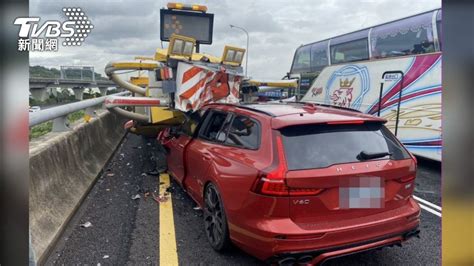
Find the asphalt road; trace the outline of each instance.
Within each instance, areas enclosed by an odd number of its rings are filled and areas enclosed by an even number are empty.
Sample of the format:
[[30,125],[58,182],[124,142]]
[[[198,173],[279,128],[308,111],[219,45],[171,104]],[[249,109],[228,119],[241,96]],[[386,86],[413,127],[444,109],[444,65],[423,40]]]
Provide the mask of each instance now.
[[[158,193],[159,179],[153,171],[156,166],[156,149],[153,140],[148,140],[129,133],[108,164],[79,209],[71,220],[46,261],[46,265],[76,265],[80,264],[99,265],[155,265],[159,264],[160,249],[159,244],[159,204],[150,197],[144,198],[145,192]],[[176,243],[179,265],[263,265],[263,263],[236,248],[230,250],[223,254],[216,253],[208,244],[203,230],[202,211],[193,209],[196,205],[176,183],[172,182],[170,189],[172,200]],[[413,238],[401,247],[385,248],[381,250],[365,252],[328,261],[325,265],[441,265],[441,218],[430,212],[422,210],[420,239]],[[441,201],[441,180],[439,163],[423,160],[419,160],[415,195],[439,206]],[[85,228],[80,225],[89,222],[93,225]],[[133,200],[132,197],[137,194],[141,195],[140,199]]]

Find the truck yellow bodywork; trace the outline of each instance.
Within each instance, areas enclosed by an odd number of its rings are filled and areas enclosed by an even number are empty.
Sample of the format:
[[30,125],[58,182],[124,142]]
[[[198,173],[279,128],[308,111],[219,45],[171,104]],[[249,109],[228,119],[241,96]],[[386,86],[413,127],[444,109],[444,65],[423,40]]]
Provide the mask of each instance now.
[[[193,53],[191,59],[191,61],[199,61],[204,57],[208,58],[209,59],[211,63],[221,63],[221,58],[212,55],[201,53]],[[168,53],[167,49],[162,49],[158,48],[155,53],[154,61],[155,60],[161,62],[166,62],[168,57]]]

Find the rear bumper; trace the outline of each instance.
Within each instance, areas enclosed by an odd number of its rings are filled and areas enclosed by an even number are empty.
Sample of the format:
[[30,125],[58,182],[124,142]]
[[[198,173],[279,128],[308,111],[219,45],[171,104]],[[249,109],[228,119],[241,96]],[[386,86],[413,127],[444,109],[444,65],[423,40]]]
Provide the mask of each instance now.
[[317,263],[335,257],[380,247],[399,244],[414,235],[418,234],[419,217],[420,209],[416,202],[411,197],[402,208],[367,217],[354,219],[354,223],[350,226],[339,226],[337,221],[328,221],[331,226],[327,226],[323,230],[316,228],[312,230],[304,229],[290,219],[271,219],[262,217],[262,220],[247,220],[245,224],[235,224],[229,223],[231,238],[235,244],[248,253],[253,255],[262,260],[279,261],[296,253],[298,258],[310,256],[312,261],[319,257]]
[[325,262],[326,260],[349,255],[370,250],[381,249],[385,247],[400,246],[405,241],[412,237],[419,237],[420,230],[417,227],[401,234],[397,234],[392,236],[388,236],[372,240],[343,246],[335,247],[328,249],[317,250],[295,253],[282,253],[272,257],[267,260],[270,263],[280,262],[306,264],[319,265]]

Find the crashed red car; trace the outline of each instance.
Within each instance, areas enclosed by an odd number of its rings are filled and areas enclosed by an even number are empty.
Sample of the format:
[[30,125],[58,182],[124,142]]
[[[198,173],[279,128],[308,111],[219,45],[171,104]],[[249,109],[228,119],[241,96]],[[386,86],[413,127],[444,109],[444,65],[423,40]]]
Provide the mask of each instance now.
[[217,252],[225,249],[232,243],[253,256],[271,263],[319,263],[330,258],[381,247],[397,245],[418,234],[420,208],[412,197],[416,172],[416,160],[384,125],[386,120],[347,109],[312,104],[294,103],[268,104],[270,103],[241,105],[211,104],[194,114],[179,128],[171,129],[159,137],[167,152],[168,172],[203,209],[205,230],[210,244]]

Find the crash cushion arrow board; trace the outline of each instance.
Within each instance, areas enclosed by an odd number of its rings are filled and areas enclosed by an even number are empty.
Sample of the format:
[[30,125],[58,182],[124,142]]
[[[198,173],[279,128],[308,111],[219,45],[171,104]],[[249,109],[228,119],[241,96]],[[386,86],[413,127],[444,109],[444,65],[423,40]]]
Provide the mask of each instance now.
[[204,105],[211,102],[224,103],[239,103],[239,89],[242,78],[241,76],[233,75],[226,72],[225,67],[217,71],[204,67],[181,62],[179,62],[177,70],[176,83],[177,90],[175,96],[175,108],[182,111],[197,111]]

